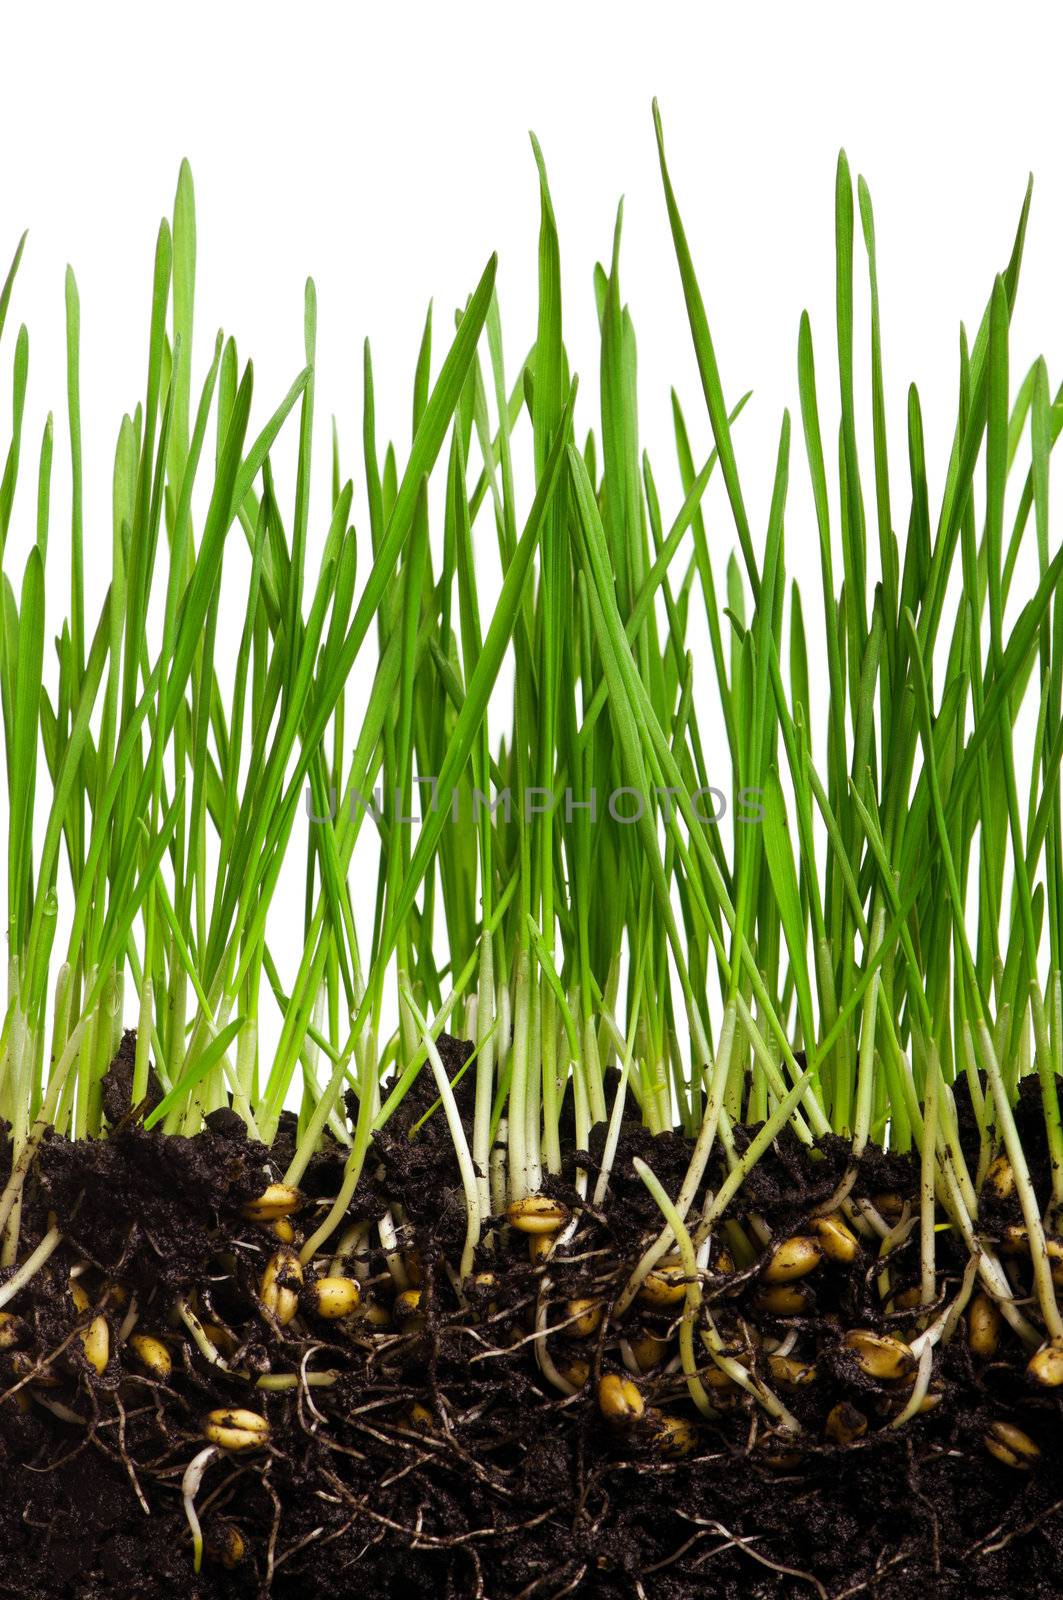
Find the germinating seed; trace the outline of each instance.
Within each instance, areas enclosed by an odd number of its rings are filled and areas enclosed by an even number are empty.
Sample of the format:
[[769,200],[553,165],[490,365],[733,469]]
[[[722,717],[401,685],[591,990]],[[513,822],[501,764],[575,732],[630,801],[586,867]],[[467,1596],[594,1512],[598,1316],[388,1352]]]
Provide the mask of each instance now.
[[575,1297],[566,1303],[565,1311],[568,1324],[566,1331],[576,1338],[591,1338],[597,1333],[603,1320],[604,1311],[601,1301],[586,1297]]
[[395,1298],[393,1309],[394,1320],[401,1325],[408,1325],[413,1318],[420,1318],[420,1310],[423,1292],[419,1289],[410,1289],[400,1292]]
[[868,1432],[868,1419],[858,1408],[845,1400],[836,1404],[829,1413],[825,1425],[825,1432],[829,1440],[840,1447],[847,1448],[859,1441]]
[[1052,1278],[1057,1287],[1063,1287],[1063,1241],[1056,1238],[1045,1238],[1045,1250],[1049,1261]]
[[566,1208],[558,1202],[544,1195],[531,1195],[511,1203],[507,1212],[507,1219],[512,1226],[522,1232],[534,1235],[554,1234],[564,1226],[569,1214]]
[[0,1351],[12,1349],[24,1342],[28,1336],[28,1329],[23,1319],[12,1313],[0,1311]]
[[172,1361],[168,1349],[162,1341],[148,1334],[133,1334],[129,1340],[129,1345],[141,1366],[154,1377],[164,1383],[172,1374]]
[[983,1438],[985,1447],[999,1462],[1014,1469],[1027,1470],[1040,1455],[1040,1447],[1021,1429],[1007,1421],[994,1421]]
[[768,1368],[773,1382],[784,1388],[796,1390],[816,1382],[817,1374],[815,1365],[787,1356],[773,1354],[768,1356]]
[[91,1367],[101,1376],[106,1369],[110,1355],[110,1331],[106,1318],[98,1314],[92,1319],[87,1328],[81,1331],[80,1338],[85,1357]]
[[229,1330],[219,1324],[212,1322],[202,1322],[201,1327],[209,1342],[217,1350],[219,1354],[227,1358],[233,1355],[238,1347],[238,1341]]
[[629,1345],[633,1359],[642,1372],[648,1372],[664,1360],[669,1350],[668,1342],[662,1338],[651,1334],[644,1334],[631,1341]]
[[894,1381],[908,1375],[917,1363],[909,1345],[891,1335],[880,1334],[867,1330],[851,1330],[843,1336],[843,1344],[866,1376],[882,1381]]
[[813,1225],[817,1241],[825,1256],[832,1261],[840,1263],[850,1263],[855,1259],[859,1249],[858,1239],[842,1218],[836,1215],[817,1218]]
[[714,1363],[706,1366],[700,1373],[701,1380],[706,1387],[715,1391],[719,1394],[729,1393],[737,1389],[738,1385],[730,1373]]
[[986,1172],[985,1185],[998,1200],[1009,1200],[1015,1193],[1015,1175],[1010,1161],[1006,1155],[1000,1155],[991,1162]]
[[808,1311],[812,1303],[811,1295],[808,1289],[798,1283],[785,1283],[761,1286],[754,1295],[754,1305],[760,1310],[772,1316],[784,1317],[800,1315]]
[[264,1307],[282,1327],[292,1321],[298,1309],[298,1286],[303,1282],[303,1272],[297,1256],[292,1251],[282,1250],[272,1257],[263,1275],[260,1287],[260,1298]]
[[258,1198],[247,1203],[242,1208],[242,1214],[246,1220],[262,1223],[271,1223],[287,1217],[299,1209],[302,1203],[302,1197],[299,1191],[291,1185],[275,1182],[269,1185]]
[[59,1388],[62,1380],[48,1364],[39,1364],[32,1355],[24,1351],[16,1350],[10,1358],[13,1372],[19,1380],[30,1380],[35,1387],[47,1389]]
[[215,1526],[209,1539],[205,1545],[205,1552],[209,1560],[217,1563],[230,1570],[236,1568],[246,1557],[246,1543],[240,1532],[235,1527],[229,1526],[219,1527]]
[[784,1284],[804,1277],[820,1264],[824,1252],[818,1240],[805,1236],[795,1236],[783,1242],[774,1249],[763,1273],[763,1280],[769,1284]]
[[241,1408],[212,1410],[205,1419],[203,1431],[207,1440],[223,1449],[237,1453],[263,1447],[268,1441],[270,1430],[266,1419],[249,1410]]
[[999,1346],[1002,1316],[995,1302],[985,1294],[979,1291],[971,1300],[968,1316],[968,1340],[972,1353],[980,1359],[989,1359],[995,1355]]
[[652,1427],[654,1445],[661,1454],[673,1459],[682,1459],[693,1453],[697,1444],[697,1433],[692,1423],[685,1418],[662,1412],[655,1408],[648,1408],[646,1416]]
[[351,1314],[359,1308],[361,1296],[359,1285],[354,1278],[326,1276],[315,1280],[307,1287],[306,1298],[313,1314],[325,1320],[335,1320]]
[[627,1426],[641,1418],[645,1408],[641,1392],[632,1380],[615,1374],[606,1374],[600,1381],[598,1387],[598,1402],[601,1413],[612,1425]]
[[367,1298],[361,1305],[358,1312],[359,1320],[376,1332],[380,1332],[390,1328],[392,1320],[391,1314],[386,1306],[381,1302],[372,1298]]
[[649,1272],[640,1287],[638,1298],[646,1306],[653,1309],[665,1309],[678,1304],[686,1298],[687,1286],[682,1266],[678,1264],[663,1264]]
[[1053,1388],[1063,1385],[1063,1338],[1055,1338],[1039,1348],[1030,1359],[1026,1369],[1028,1377],[1034,1382],[1042,1387]]

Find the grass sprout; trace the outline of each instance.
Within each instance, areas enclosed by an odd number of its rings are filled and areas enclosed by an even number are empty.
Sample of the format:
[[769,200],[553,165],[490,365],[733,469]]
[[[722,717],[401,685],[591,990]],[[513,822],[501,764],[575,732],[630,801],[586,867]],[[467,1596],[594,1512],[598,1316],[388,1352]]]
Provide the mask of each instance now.
[[[377,1135],[426,1071],[456,1151],[469,1229],[454,1280],[464,1286],[512,1207],[564,1180],[581,1204],[606,1209],[622,1118],[688,1138],[690,1167],[674,1195],[637,1161],[661,1220],[613,1305],[622,1317],[662,1258],[677,1249],[689,1284],[681,1322],[681,1375],[697,1408],[712,1412],[701,1349],[785,1431],[799,1426],[784,1403],[722,1344],[700,1283],[731,1202],[784,1131],[808,1147],[833,1134],[851,1145],[851,1176],[834,1197],[837,1216],[883,1259],[914,1231],[920,1266],[919,1380],[904,1419],[926,1400],[932,1346],[952,1333],[976,1285],[1031,1347],[1063,1336],[1054,1248],[1063,1228],[1063,796],[1063,547],[1051,537],[1050,461],[1063,419],[1043,355],[1015,380],[1011,337],[1031,196],[973,334],[959,332],[955,427],[937,477],[929,470],[919,390],[909,389],[903,464],[887,448],[885,296],[870,191],[841,155],[836,172],[836,325],[818,347],[807,313],[796,328],[794,411],[780,413],[768,519],[755,527],[740,462],[747,395],[720,366],[655,107],[663,193],[712,450],[698,461],[693,414],[673,395],[674,462],[653,460],[640,441],[636,327],[621,290],[623,208],[594,277],[599,364],[578,384],[565,340],[561,233],[538,143],[539,293],[534,345],[516,371],[506,369],[494,257],[442,339],[428,318],[414,375],[409,449],[378,440],[372,351],[364,347],[361,458],[349,463],[316,414],[317,298],[306,283],[303,368],[265,405],[233,339],[220,332],[203,364],[194,338],[196,221],[188,164],[156,240],[144,393],[120,421],[113,460],[113,503],[102,605],[88,612],[78,288],[66,274],[67,428],[47,422],[34,458],[26,435],[27,330],[10,338],[11,430],[0,486],[0,684],[7,783],[8,986],[0,1044],[0,1113],[11,1132],[0,1210],[2,1266],[17,1266],[23,1191],[43,1135],[105,1136],[103,1080],[128,1025],[137,1032],[130,1115],[167,1134],[193,1133],[225,1106],[268,1144],[293,1105],[299,1134],[283,1180],[297,1187],[324,1141],[342,1148],[345,1175],[299,1252],[332,1251]],[[872,1145],[917,1159],[920,1215],[900,1221],[850,1197],[854,1170]],[[982,1217],[983,1184],[1003,1156],[1021,1215],[1033,1281],[1025,1299]],[[70,450],[70,581],[57,570],[51,469],[56,450]],[[957,1296],[940,1306],[936,1234],[944,1223],[967,1245],[973,1265]],[[276,933],[293,919],[282,868],[305,854],[300,952],[286,971]],[[1033,1093],[1050,1159],[1051,1192],[1041,1194],[1023,1132]],[[465,1086],[451,1081],[437,1039],[446,1026],[476,1047]],[[743,1270],[773,1243],[754,1216],[737,1248]],[[16,299],[23,238],[0,292],[0,339]],[[799,527],[789,490],[807,477],[815,526]],[[330,450],[330,504],[312,501],[313,467]],[[282,451],[295,459],[294,492],[285,504],[274,472]],[[867,344],[871,393],[856,394],[857,342]],[[603,1165],[584,1165],[598,1124],[607,1124]],[[826,649],[810,663],[810,638],[821,615]],[[705,1175],[718,1159],[726,1177],[705,1200]],[[680,484],[669,515],[658,485]],[[725,746],[710,745],[709,701]],[[961,1138],[961,1095],[975,1133]]]

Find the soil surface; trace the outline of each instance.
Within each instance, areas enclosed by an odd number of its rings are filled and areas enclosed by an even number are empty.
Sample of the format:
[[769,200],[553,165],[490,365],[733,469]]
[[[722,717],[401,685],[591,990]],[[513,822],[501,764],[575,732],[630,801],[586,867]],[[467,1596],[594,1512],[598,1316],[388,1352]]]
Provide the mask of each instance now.
[[[631,1161],[640,1155],[674,1196],[690,1155],[684,1139],[624,1126],[605,1212],[583,1211],[573,1236],[537,1263],[523,1234],[498,1226],[476,1265],[482,1277],[459,1299],[452,1271],[464,1236],[464,1204],[450,1140],[425,1077],[378,1140],[349,1217],[370,1227],[334,1272],[358,1274],[360,1309],[336,1321],[316,1317],[307,1284],[330,1268],[328,1258],[278,1282],[300,1296],[298,1312],[282,1325],[262,1302],[262,1275],[281,1247],[274,1232],[243,1217],[242,1208],[285,1172],[295,1133],[286,1121],[272,1150],[248,1141],[240,1120],[222,1111],[192,1140],[145,1132],[128,1108],[130,1036],[106,1085],[110,1136],[97,1142],[44,1141],[26,1194],[20,1251],[23,1261],[56,1218],[64,1241],[8,1307],[0,1349],[0,1596],[45,1597],[344,1597],[356,1593],[382,1600],[733,1597],[1040,1599],[1063,1595],[1063,1419],[1057,1393],[1029,1383],[1023,1347],[1005,1328],[992,1358],[973,1357],[963,1328],[936,1356],[930,1409],[895,1429],[911,1379],[875,1382],[858,1370],[842,1338],[853,1327],[913,1338],[921,1325],[904,1292],[918,1281],[918,1228],[891,1256],[887,1288],[877,1254],[862,1247],[850,1263],[825,1260],[799,1284],[801,1306],[780,1314],[765,1306],[764,1256],[749,1256],[746,1240],[800,1233],[846,1178],[849,1148],[834,1138],[810,1151],[784,1138],[763,1158],[720,1232],[703,1296],[729,1349],[774,1388],[803,1426],[796,1444],[737,1388],[710,1388],[717,1416],[706,1421],[691,1403],[674,1342],[681,1307],[636,1306],[619,1322],[607,1313],[660,1218]],[[194,1500],[207,1550],[198,1577],[181,1487],[187,1467],[204,1446],[207,1412],[249,1408],[269,1423],[264,1448],[219,1452],[207,1463]],[[610,1426],[597,1401],[602,1377],[629,1374],[624,1357],[655,1336],[664,1357],[637,1377],[641,1418]],[[313,1229],[338,1186],[344,1157],[338,1146],[317,1157],[305,1177],[294,1243]],[[908,1160],[868,1153],[850,1195],[911,1200],[917,1176]],[[1028,1470],[1002,1464],[984,1446],[988,1428],[1003,1421],[1021,1429],[1041,1452]],[[764,1340],[778,1340],[815,1381],[784,1390],[769,1376]],[[942,1304],[958,1291],[965,1261],[946,1229],[937,1243]],[[537,1302],[546,1307],[548,1358],[578,1389],[566,1396],[542,1374],[533,1337]],[[166,1346],[171,1372],[147,1371],[128,1339],[146,1332]],[[600,1324],[581,1339],[571,1301],[597,1302]],[[99,1318],[107,1324],[107,1364],[98,1372],[87,1353]],[[827,1420],[840,1404],[857,1439],[836,1444]],[[469,1048],[444,1036],[440,1049],[453,1076]],[[551,1190],[567,1206],[576,1202],[574,1167]],[[397,1232],[385,1255],[376,1223],[388,1207]],[[604,1144],[598,1129],[582,1164],[592,1175]],[[204,1328],[208,1361],[176,1307]],[[470,1113],[471,1073],[456,1086],[463,1113]],[[699,1338],[698,1367],[708,1379],[717,1372]],[[291,1379],[289,1389],[258,1388],[257,1378]],[[1023,1290],[1023,1262],[1009,1267]]]

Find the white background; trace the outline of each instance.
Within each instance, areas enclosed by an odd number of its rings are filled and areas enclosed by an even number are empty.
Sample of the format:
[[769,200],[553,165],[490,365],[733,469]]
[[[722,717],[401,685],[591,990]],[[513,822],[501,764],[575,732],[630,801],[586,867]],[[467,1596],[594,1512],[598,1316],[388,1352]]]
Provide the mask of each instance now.
[[[144,390],[152,252],[159,217],[170,209],[180,156],[192,159],[198,206],[197,371],[202,372],[220,325],[256,360],[256,416],[262,421],[302,364],[302,280],[312,272],[319,294],[318,418],[336,414],[347,470],[358,475],[362,336],[371,334],[378,378],[378,436],[408,439],[411,377],[426,304],[434,296],[438,345],[492,250],[500,252],[499,287],[511,373],[534,335],[538,195],[526,130],[535,128],[547,159],[561,239],[567,344],[584,381],[582,429],[594,422],[597,354],[591,267],[609,252],[616,201],[626,195],[622,280],[639,336],[643,434],[675,510],[668,387],[679,388],[700,447],[708,438],[661,195],[650,109],[659,96],[675,182],[712,324],[728,399],[753,388],[738,451],[755,528],[762,530],[781,409],[796,402],[796,331],[802,306],[812,312],[827,440],[837,412],[832,360],[834,163],[840,144],[870,183],[876,211],[897,527],[906,527],[904,416],[908,381],[920,381],[933,495],[939,494],[954,414],[959,320],[973,330],[1008,253],[1029,169],[1037,182],[1014,337],[1013,380],[1043,350],[1054,391],[1063,365],[1063,138],[1058,99],[1062,36],[1057,6],[1026,4],[555,4],[191,4],[22,5],[5,11],[0,39],[0,250],[4,269],[23,226],[31,232],[0,360],[0,442],[6,450],[10,355],[19,320],[31,327],[31,378],[25,454],[8,570],[18,572],[32,533],[36,443],[49,406],[57,421],[50,623],[64,600],[65,434],[63,266],[74,262],[82,299],[82,377],[90,581],[100,582],[110,550],[110,464],[120,417]],[[797,430],[787,545],[789,564],[816,584],[818,560]],[[865,367],[866,306],[858,232],[857,337]],[[709,530],[721,563],[734,535],[721,510]],[[320,534],[328,509],[321,491],[311,512]]]
[[358,444],[361,338],[373,337],[382,433],[408,434],[409,383],[426,304],[435,297],[438,339],[494,249],[511,367],[534,333],[538,193],[526,130],[536,129],[548,164],[561,236],[567,341],[587,390],[597,381],[591,266],[608,252],[617,199],[627,196],[622,279],[640,337],[643,437],[660,461],[670,448],[669,385],[676,384],[699,425],[698,390],[660,190],[649,102],[659,96],[675,180],[730,396],[754,389],[742,460],[754,506],[769,492],[755,470],[763,440],[772,454],[781,406],[793,403],[797,316],[811,310],[821,368],[830,355],[833,284],[833,176],[839,145],[869,181],[876,206],[890,413],[903,421],[906,384],[920,380],[933,473],[952,417],[959,318],[975,324],[1009,245],[1029,169],[1037,185],[1014,344],[1028,358],[1043,348],[1054,373],[1063,354],[1063,145],[1058,100],[1061,29],[1056,5],[668,4],[234,4],[191,1],[176,8],[128,4],[17,6],[4,15],[0,124],[0,244],[6,261],[23,226],[31,233],[8,335],[22,318],[31,328],[31,418],[63,413],[62,271],[70,259],[81,287],[88,495],[105,519],[117,421],[143,390],[152,251],[159,216],[169,211],[180,156],[192,160],[199,215],[198,339],[202,362],[220,325],[255,359],[262,408],[301,366],[301,286],[313,273],[320,305],[319,414],[337,413],[343,442]]

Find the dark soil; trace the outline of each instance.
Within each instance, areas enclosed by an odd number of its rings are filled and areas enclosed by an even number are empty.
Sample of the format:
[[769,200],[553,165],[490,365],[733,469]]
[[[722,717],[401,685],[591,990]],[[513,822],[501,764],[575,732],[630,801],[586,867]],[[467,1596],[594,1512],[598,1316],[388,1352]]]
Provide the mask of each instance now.
[[[704,1291],[719,1330],[763,1371],[756,1333],[795,1338],[791,1354],[816,1367],[817,1381],[784,1397],[804,1427],[797,1447],[769,1431],[763,1412],[734,1390],[710,1424],[693,1409],[681,1374],[658,1365],[639,1380],[647,1414],[629,1428],[610,1428],[596,1404],[599,1377],[623,1370],[619,1337],[674,1336],[674,1316],[636,1306],[619,1329],[608,1317],[589,1340],[558,1327],[548,1345],[561,1371],[582,1359],[589,1373],[578,1393],[566,1399],[539,1372],[529,1320],[546,1273],[553,1325],[564,1323],[568,1298],[587,1295],[609,1306],[659,1220],[630,1160],[640,1154],[674,1195],[689,1159],[684,1139],[624,1128],[605,1215],[586,1214],[569,1246],[534,1266],[524,1236],[499,1231],[463,1308],[449,1273],[465,1232],[459,1175],[440,1115],[410,1134],[435,1097],[425,1077],[380,1139],[351,1208],[351,1221],[373,1222],[364,1245],[362,1310],[338,1322],[316,1320],[304,1292],[299,1315],[281,1328],[261,1305],[258,1285],[278,1239],[241,1216],[241,1207],[284,1173],[295,1132],[286,1121],[272,1151],[248,1141],[240,1121],[223,1111],[193,1140],[145,1133],[128,1106],[128,1041],[106,1088],[111,1135],[101,1142],[45,1141],[25,1201],[22,1246],[27,1254],[56,1215],[65,1241],[7,1310],[21,1317],[20,1348],[0,1353],[0,1596],[44,1597],[342,1597],[361,1592],[378,1600],[599,1596],[606,1600],[758,1596],[1036,1600],[1063,1595],[1063,1428],[1059,1401],[1026,1381],[1021,1347],[1006,1332],[994,1361],[974,1361],[962,1330],[936,1359],[934,1408],[897,1430],[888,1428],[908,1390],[862,1377],[840,1343],[852,1326],[914,1335],[916,1314],[883,1299],[873,1258],[817,1267],[799,1315],[775,1319],[757,1307],[762,1262],[709,1274]],[[832,1138],[811,1153],[783,1138],[760,1164],[731,1223],[757,1217],[778,1237],[798,1230],[845,1177],[848,1147]],[[208,1551],[198,1578],[180,1490],[185,1469],[203,1445],[206,1412],[244,1406],[269,1419],[267,1448],[213,1459],[195,1499]],[[387,1205],[397,1212],[404,1263],[422,1292],[413,1323],[391,1316],[396,1288],[374,1224]],[[913,1195],[911,1163],[871,1151],[858,1173],[853,1196]],[[310,1166],[296,1226],[307,1233],[338,1186],[343,1154],[334,1148]],[[1041,1447],[1032,1471],[1000,1465],[982,1442],[992,1421],[1016,1423]],[[166,1382],[150,1377],[118,1337],[135,1294],[138,1332],[161,1338],[173,1362]],[[206,1361],[173,1310],[182,1296],[227,1348],[230,1373]],[[869,1431],[848,1449],[826,1442],[826,1416],[843,1400],[861,1411]],[[110,1325],[110,1358],[101,1376],[86,1360],[80,1335],[97,1315]],[[267,1393],[252,1386],[257,1374],[317,1374],[337,1371],[334,1384]],[[659,1412],[694,1425],[694,1451],[678,1460],[662,1450]],[[891,1262],[893,1296],[916,1279],[915,1238]],[[955,1293],[964,1262],[941,1233],[942,1294]],[[443,1039],[444,1060],[453,1074],[468,1047]],[[79,1314],[69,1293],[72,1267],[90,1305]],[[580,1163],[592,1172],[603,1148],[599,1129]],[[245,1555],[231,1569],[219,1558],[237,1536]],[[554,1187],[557,1198],[572,1201],[575,1167]],[[466,1112],[471,1075],[457,1086]]]

